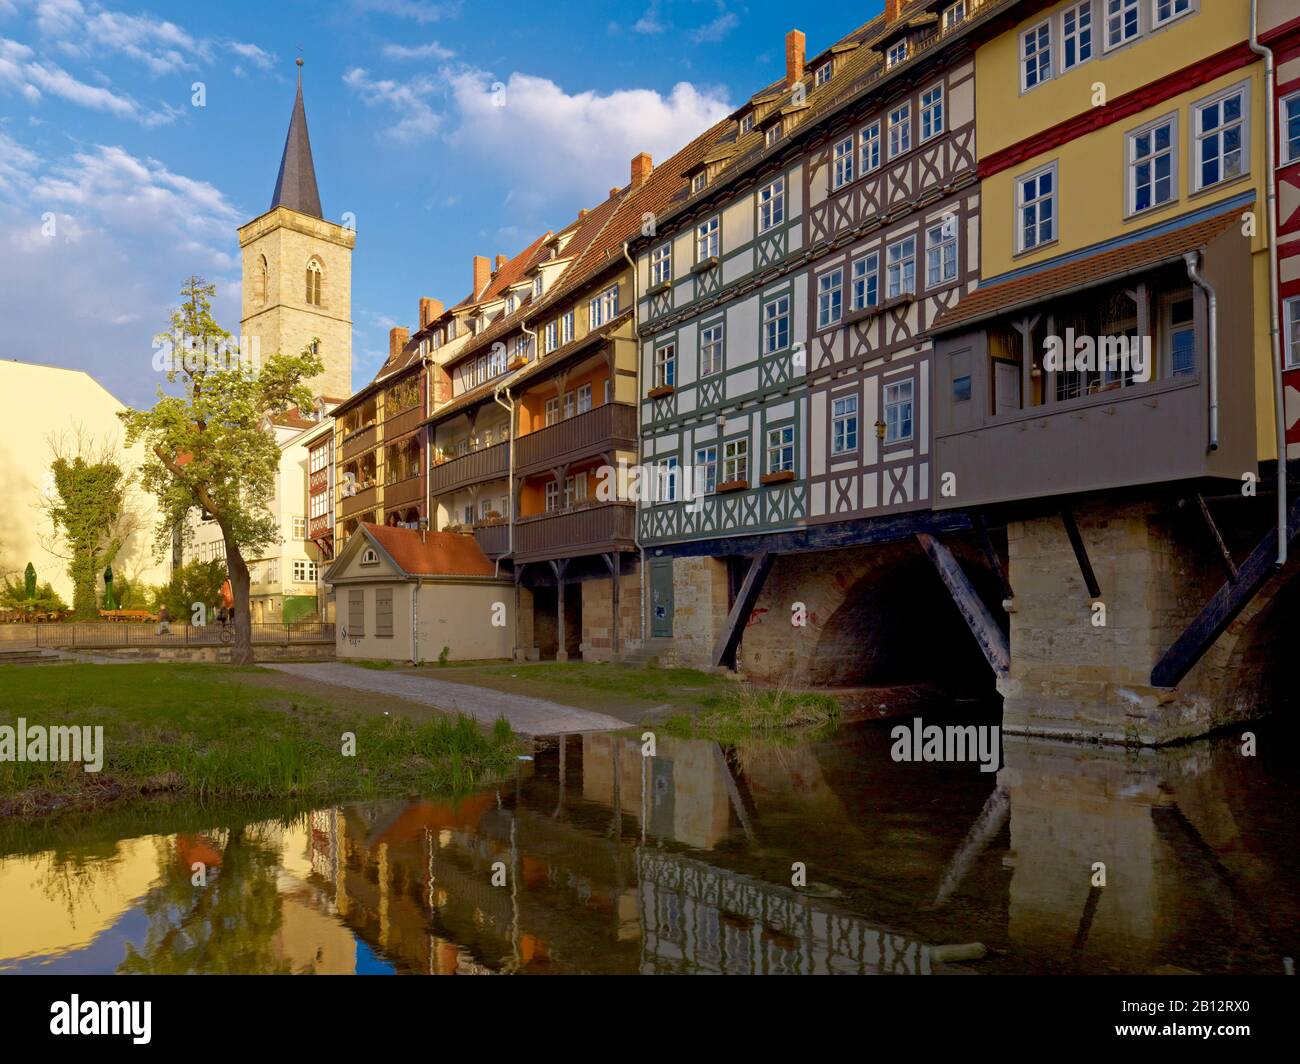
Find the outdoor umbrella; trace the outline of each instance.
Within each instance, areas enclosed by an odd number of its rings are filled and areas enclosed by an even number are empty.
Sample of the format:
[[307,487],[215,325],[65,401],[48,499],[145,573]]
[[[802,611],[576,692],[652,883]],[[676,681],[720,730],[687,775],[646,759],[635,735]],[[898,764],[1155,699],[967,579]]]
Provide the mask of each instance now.
[[104,598],[104,609],[109,610],[115,610],[119,608],[114,592],[113,585],[113,573],[110,565],[105,570],[103,576],[105,585]]

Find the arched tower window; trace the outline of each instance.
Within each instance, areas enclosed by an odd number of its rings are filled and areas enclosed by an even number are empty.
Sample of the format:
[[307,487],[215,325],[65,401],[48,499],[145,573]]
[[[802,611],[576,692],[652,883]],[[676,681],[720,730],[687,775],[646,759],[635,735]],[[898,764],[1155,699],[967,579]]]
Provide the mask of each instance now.
[[269,266],[265,256],[259,256],[255,271],[254,284],[254,299],[256,304],[261,305],[265,304],[269,288]]
[[306,302],[310,305],[321,306],[322,279],[322,268],[320,262],[314,258],[307,264],[306,277]]

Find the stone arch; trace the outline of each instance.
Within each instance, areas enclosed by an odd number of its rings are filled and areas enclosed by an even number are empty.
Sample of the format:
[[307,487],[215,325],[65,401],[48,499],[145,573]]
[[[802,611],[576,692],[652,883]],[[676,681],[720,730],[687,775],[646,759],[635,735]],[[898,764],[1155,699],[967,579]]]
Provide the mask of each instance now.
[[254,304],[261,306],[266,304],[269,292],[269,264],[265,255],[259,255],[255,266],[254,279]]

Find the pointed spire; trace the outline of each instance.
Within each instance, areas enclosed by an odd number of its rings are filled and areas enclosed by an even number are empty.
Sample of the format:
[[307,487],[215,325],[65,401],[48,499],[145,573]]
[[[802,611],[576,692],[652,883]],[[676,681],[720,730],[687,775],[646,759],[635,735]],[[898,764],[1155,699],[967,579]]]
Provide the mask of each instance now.
[[296,97],[271,207],[284,206],[301,213],[323,219],[310,145],[302,91],[302,58],[297,58],[298,82]]

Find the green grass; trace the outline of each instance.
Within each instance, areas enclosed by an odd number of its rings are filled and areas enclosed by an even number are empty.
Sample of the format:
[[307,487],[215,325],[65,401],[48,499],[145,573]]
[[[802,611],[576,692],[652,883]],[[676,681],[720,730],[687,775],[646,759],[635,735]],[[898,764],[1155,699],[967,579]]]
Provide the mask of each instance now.
[[676,714],[660,725],[671,736],[686,739],[710,739],[728,746],[755,740],[796,743],[819,740],[834,731],[840,721],[841,707],[833,696],[809,692],[792,692],[784,690],[763,690],[743,686],[736,689],[729,698],[697,715]]
[[[104,726],[105,761],[101,773],[86,773],[80,764],[0,761],[0,815],[28,815],[100,805],[117,799],[156,794],[211,800],[372,798],[434,792],[461,792],[506,773],[513,764],[517,743],[504,719],[487,733],[469,718],[429,714],[417,719],[390,716],[247,680],[264,669],[180,664],[0,666],[0,724],[14,725],[20,715],[30,724]],[[345,732],[355,736],[355,756],[343,756]]]

